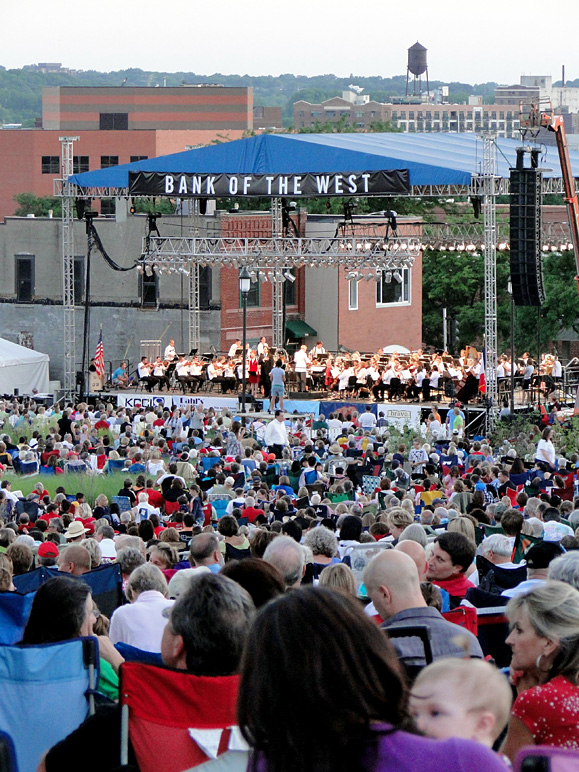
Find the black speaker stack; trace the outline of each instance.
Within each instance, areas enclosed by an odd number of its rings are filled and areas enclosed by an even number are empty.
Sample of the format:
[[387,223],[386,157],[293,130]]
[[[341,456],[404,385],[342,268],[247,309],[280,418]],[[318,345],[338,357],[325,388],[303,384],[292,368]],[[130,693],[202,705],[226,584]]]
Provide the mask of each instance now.
[[538,157],[535,153],[531,154],[531,167],[524,167],[524,149],[517,149],[517,167],[510,170],[510,260],[511,282],[515,306],[541,306],[545,299],[542,271],[542,173],[537,167]]

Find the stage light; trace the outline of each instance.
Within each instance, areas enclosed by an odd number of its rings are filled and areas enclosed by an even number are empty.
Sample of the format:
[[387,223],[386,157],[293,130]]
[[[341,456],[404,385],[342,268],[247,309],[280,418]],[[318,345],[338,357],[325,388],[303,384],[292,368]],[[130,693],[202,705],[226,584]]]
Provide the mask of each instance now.
[[402,276],[400,272],[398,271],[396,271],[393,273],[393,277],[398,283],[402,283]]
[[388,271],[384,275],[384,279],[385,283],[391,283],[392,281],[392,273]]

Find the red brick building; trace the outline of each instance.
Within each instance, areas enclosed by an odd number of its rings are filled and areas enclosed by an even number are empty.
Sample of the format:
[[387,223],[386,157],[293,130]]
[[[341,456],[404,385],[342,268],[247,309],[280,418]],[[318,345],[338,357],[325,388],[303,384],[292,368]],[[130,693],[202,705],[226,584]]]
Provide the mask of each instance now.
[[200,86],[158,88],[152,87],[48,87],[43,90],[43,128],[64,131],[92,130],[193,129],[219,129],[249,130],[253,129],[253,90],[249,87]]
[[[220,273],[221,318],[221,350],[226,352],[234,341],[242,338],[242,307],[239,289],[239,269],[221,266]],[[270,345],[272,340],[272,284],[270,280],[266,281],[262,277],[252,283],[252,289],[248,297],[247,312],[247,340],[254,341],[265,335]],[[271,225],[271,214],[267,212],[247,212],[238,214],[222,214],[221,219],[221,236],[226,237],[270,238],[272,232]],[[297,280],[292,283],[284,282],[284,289],[286,296],[286,318],[304,317],[305,305],[304,268],[299,268],[294,271]]]

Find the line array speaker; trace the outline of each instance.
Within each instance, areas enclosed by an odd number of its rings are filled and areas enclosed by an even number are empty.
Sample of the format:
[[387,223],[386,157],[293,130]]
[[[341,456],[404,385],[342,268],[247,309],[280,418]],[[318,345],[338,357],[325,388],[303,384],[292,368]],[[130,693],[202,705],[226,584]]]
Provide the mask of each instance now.
[[511,169],[510,178],[510,263],[511,279],[514,301],[516,306],[541,306],[545,299],[542,271],[542,174],[536,168],[524,168],[522,169]]

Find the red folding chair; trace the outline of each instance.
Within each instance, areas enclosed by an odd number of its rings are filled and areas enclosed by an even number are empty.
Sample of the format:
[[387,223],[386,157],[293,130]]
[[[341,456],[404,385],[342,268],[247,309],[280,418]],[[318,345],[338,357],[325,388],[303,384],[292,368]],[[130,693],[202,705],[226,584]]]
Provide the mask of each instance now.
[[478,632],[477,610],[475,608],[463,606],[460,606],[450,611],[442,613],[442,616],[448,621],[459,626],[463,627],[471,632],[476,636]]
[[221,769],[223,764],[232,772],[245,772],[248,759],[248,749],[237,726],[236,705],[239,682],[239,676],[201,677],[186,672],[135,662],[124,662],[121,668],[120,700],[122,709],[121,746],[121,765],[128,764],[128,744],[130,739],[141,772],[184,772],[204,763],[204,770],[210,770],[213,762]]

